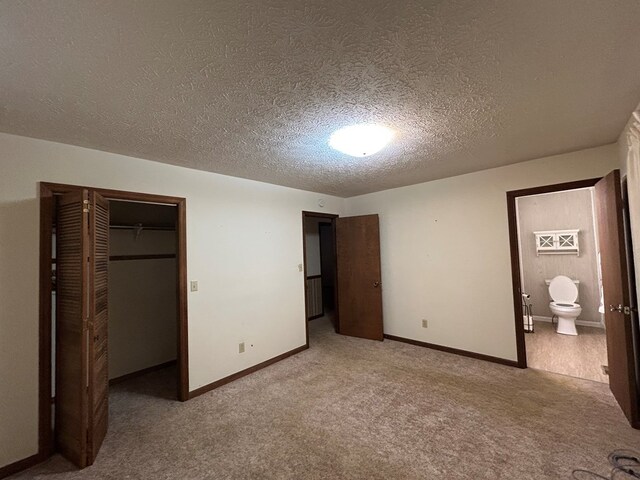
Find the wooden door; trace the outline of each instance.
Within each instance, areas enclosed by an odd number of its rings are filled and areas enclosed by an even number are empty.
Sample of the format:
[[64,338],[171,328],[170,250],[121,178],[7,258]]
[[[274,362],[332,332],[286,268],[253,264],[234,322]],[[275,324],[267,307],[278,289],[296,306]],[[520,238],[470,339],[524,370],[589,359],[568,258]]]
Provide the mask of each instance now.
[[336,218],[336,242],[339,330],[341,334],[383,341],[382,296],[380,257],[379,224],[378,215]]
[[630,300],[623,220],[621,187],[619,170],[614,170],[595,185],[596,212],[601,259],[602,277],[604,295],[606,332],[610,389],[632,426],[639,428],[637,388],[635,374],[634,351],[630,310]]
[[106,434],[108,426],[108,388],[109,384],[108,369],[108,293],[109,233],[109,203],[97,193],[90,191],[90,228],[89,232],[91,241],[89,305],[89,327],[90,331],[89,340],[89,425],[88,464],[92,464],[96,456]]
[[81,468],[87,465],[87,454],[88,402],[87,391],[89,383],[88,359],[88,333],[87,322],[89,314],[88,296],[89,284],[89,271],[87,261],[89,254],[89,227],[85,211],[88,203],[88,192],[84,190],[67,194],[58,198],[56,226],[56,384],[55,393],[55,436],[56,448],[62,455]]
[[92,464],[106,434],[108,419],[107,304],[108,228],[108,203],[96,193],[82,190],[61,196],[58,201],[56,234],[57,262],[56,357],[56,377],[55,428],[56,448],[64,456],[81,468]]

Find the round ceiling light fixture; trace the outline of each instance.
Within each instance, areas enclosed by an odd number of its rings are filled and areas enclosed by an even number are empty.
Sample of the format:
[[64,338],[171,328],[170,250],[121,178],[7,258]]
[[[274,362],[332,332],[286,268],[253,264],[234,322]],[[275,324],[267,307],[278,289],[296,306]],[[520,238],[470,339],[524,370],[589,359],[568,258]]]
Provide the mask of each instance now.
[[356,157],[364,157],[372,155],[378,152],[382,149],[390,142],[394,135],[393,131],[386,127],[374,124],[358,124],[344,127],[334,132],[329,139],[329,145],[334,149],[351,156]]

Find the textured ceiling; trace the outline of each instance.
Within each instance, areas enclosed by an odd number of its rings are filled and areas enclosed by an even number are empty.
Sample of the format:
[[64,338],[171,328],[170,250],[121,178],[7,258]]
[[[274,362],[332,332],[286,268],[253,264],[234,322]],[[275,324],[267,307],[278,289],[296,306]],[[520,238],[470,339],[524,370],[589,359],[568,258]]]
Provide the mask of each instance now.
[[[459,174],[615,141],[640,97],[640,5],[639,1],[565,0],[442,1],[410,0],[216,0],[190,1],[156,0],[14,0],[0,2],[0,131],[104,150],[163,162],[342,196],[350,196]],[[397,131],[392,146],[369,158],[350,158],[328,149],[328,137],[336,128],[359,122],[379,122]]]

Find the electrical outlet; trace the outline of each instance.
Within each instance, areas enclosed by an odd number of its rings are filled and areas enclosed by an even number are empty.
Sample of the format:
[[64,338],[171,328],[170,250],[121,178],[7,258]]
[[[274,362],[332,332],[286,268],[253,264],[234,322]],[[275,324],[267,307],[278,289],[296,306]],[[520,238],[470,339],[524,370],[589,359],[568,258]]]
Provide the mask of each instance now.
[[422,319],[422,327],[424,328],[428,328],[428,323],[427,319]]
[[245,351],[245,344],[246,343],[243,342],[239,343],[239,348],[238,346],[239,352],[240,353],[244,353]]
[[190,290],[191,292],[195,292],[198,291],[198,281],[191,281],[190,284]]

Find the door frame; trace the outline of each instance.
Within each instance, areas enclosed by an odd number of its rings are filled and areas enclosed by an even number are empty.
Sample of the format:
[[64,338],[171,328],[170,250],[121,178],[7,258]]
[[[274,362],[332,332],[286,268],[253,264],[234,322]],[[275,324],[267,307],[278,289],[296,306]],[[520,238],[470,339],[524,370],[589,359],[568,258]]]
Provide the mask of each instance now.
[[571,190],[593,187],[602,177],[542,186],[506,192],[510,250],[512,279],[512,286],[514,306],[517,358],[517,368],[527,368],[525,334],[523,322],[523,315],[521,291],[521,275],[520,256],[518,239],[516,198],[520,197]]
[[52,379],[52,331],[51,327],[52,307],[52,287],[51,283],[52,269],[52,230],[55,214],[55,195],[86,189],[97,192],[108,200],[121,200],[174,205],[177,209],[177,222],[176,226],[177,244],[177,359],[178,366],[177,395],[179,401],[186,401],[189,397],[188,341],[187,276],[186,235],[186,198],[143,193],[45,182],[39,182],[40,226],[39,283],[39,382],[38,455],[42,461],[53,454],[55,450],[52,423],[51,393]]
[[[633,336],[636,339],[634,348],[636,349],[634,368],[635,368],[635,379],[638,390],[638,398],[640,399],[640,327],[638,307],[638,301],[636,277],[636,267],[634,261],[634,248],[630,223],[630,217],[627,184],[627,178],[625,174],[621,181],[621,187],[623,211],[622,216],[625,227],[624,231],[627,259],[627,268],[629,284],[629,305],[632,307],[631,312],[631,321]],[[640,428],[640,420],[634,428]],[[640,401],[638,407],[640,409]]]
[[[306,241],[306,218],[310,217],[323,218],[328,219],[333,228],[333,236],[334,252],[336,252],[336,219],[340,216],[337,214],[333,214],[318,212],[302,211],[302,229],[303,251],[303,274],[305,313],[304,317],[306,337],[306,346],[309,347],[309,327],[307,303],[307,290],[306,286],[307,278]],[[336,333],[340,333],[340,327],[338,305],[337,266],[337,255],[334,254],[334,296],[335,308],[334,312],[335,318],[335,329]]]

